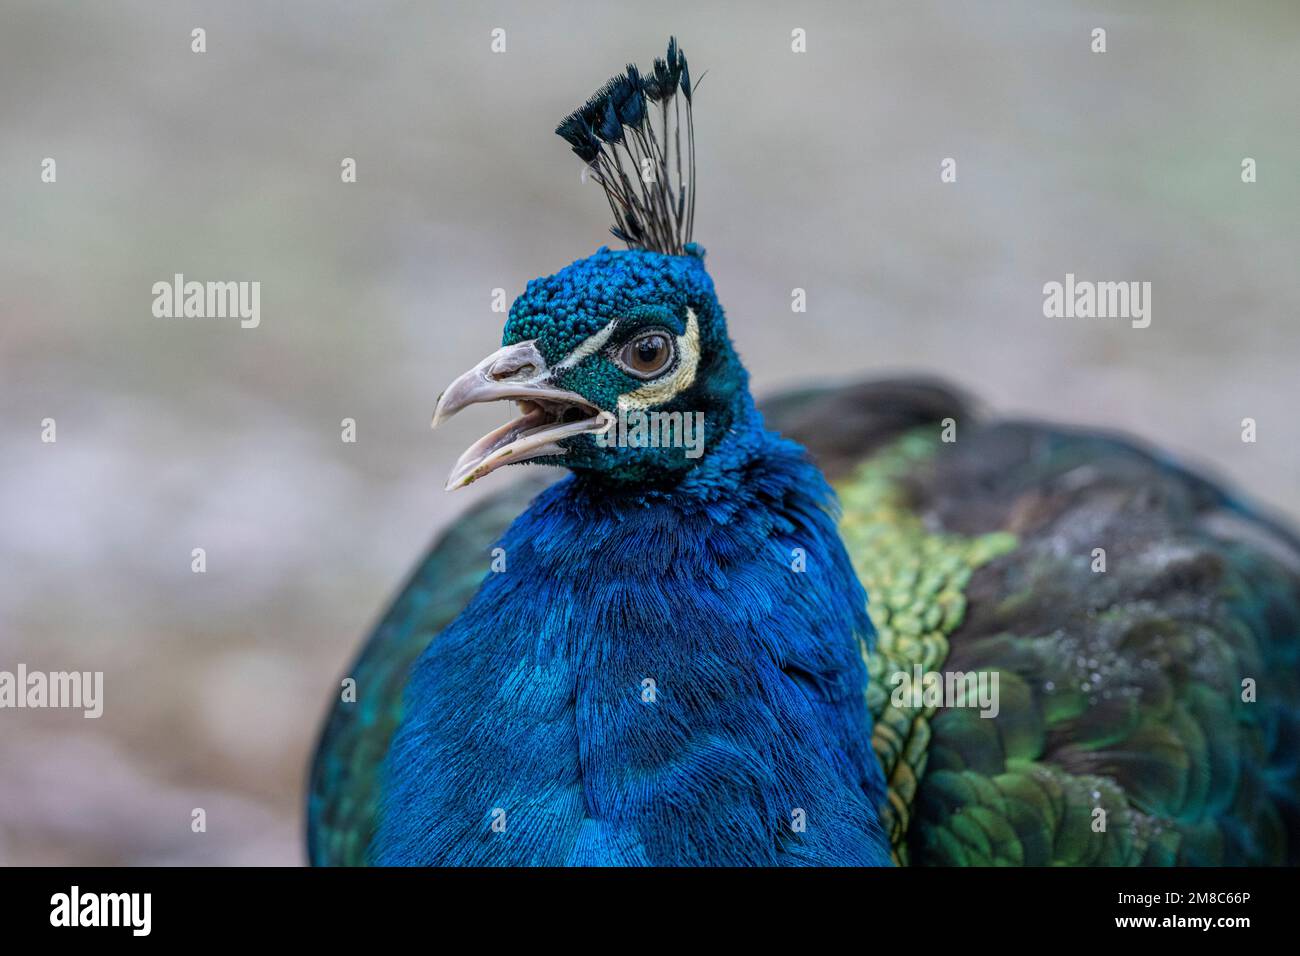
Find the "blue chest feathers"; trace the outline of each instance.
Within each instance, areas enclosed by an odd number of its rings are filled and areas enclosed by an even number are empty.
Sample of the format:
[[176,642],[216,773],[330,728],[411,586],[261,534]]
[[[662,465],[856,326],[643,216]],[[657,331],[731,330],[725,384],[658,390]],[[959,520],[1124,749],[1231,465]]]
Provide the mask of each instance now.
[[544,492],[502,538],[506,570],[491,574],[461,616],[433,641],[414,669],[406,691],[405,717],[392,742],[373,861],[382,864],[483,865],[658,865],[887,864],[888,846],[876,814],[885,787],[871,747],[863,655],[871,636],[864,595],[836,533],[832,492],[796,446],[756,427],[736,440],[717,470],[705,467],[671,493],[628,495],[572,476]]

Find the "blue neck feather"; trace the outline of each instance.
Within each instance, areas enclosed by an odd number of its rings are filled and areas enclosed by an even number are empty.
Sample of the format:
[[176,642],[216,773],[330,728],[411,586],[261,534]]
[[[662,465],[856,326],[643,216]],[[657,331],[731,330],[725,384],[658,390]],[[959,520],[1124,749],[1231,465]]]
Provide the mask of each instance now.
[[[890,851],[876,814],[885,789],[871,748],[863,651],[872,637],[863,593],[836,531],[834,494],[800,447],[765,430],[747,395],[732,429],[676,487],[646,493],[612,487],[593,475],[571,476],[543,492],[502,538],[507,570],[490,574],[468,607],[419,659],[408,685],[404,719],[392,742],[374,861],[381,864],[479,865],[888,864]],[[800,548],[807,570],[795,571]]]

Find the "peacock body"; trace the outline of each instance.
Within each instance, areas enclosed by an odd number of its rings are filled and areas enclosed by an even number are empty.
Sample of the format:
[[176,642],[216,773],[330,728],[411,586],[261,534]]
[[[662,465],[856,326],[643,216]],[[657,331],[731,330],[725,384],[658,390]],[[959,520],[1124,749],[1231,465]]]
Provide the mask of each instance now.
[[[569,476],[534,475],[489,499],[455,523],[420,564],[349,670],[358,694],[333,706],[311,771],[308,850],[313,864],[553,865],[1240,864],[1296,862],[1300,744],[1300,541],[1203,479],[1125,439],[985,417],[938,383],[895,381],[796,392],[756,408],[700,250],[690,242],[694,202],[693,154],[690,69],[674,42],[652,71],[622,73],[558,129],[606,189],[626,251],[603,250],[529,286],[512,307],[501,348],[443,392],[434,423],[480,401],[516,400],[522,415],[468,449],[448,484],[456,488],[519,460],[566,466]],[[653,184],[624,173],[620,150],[635,167],[656,170]],[[693,415],[705,428],[689,442]]]

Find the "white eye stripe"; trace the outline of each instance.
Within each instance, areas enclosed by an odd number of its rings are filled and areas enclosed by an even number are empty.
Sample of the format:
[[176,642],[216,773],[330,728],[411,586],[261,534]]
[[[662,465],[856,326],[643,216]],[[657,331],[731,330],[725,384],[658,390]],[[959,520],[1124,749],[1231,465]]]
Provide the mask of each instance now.
[[619,320],[614,319],[600,330],[590,336],[554,367],[558,370],[573,367],[600,350],[606,343],[612,334]]
[[683,335],[675,336],[677,362],[672,372],[618,398],[619,406],[627,408],[643,408],[664,404],[694,384],[700,356],[698,321],[695,312],[687,309],[687,326]]

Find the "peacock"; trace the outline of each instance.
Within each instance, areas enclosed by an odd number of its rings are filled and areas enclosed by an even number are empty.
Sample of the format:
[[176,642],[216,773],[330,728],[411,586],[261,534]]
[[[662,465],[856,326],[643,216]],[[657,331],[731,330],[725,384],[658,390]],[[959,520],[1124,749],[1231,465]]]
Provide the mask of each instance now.
[[520,414],[464,451],[446,486],[459,489],[513,463],[552,465],[480,502],[436,541],[365,644],[327,718],[310,774],[307,814],[309,861],[319,865],[825,865],[1230,865],[1295,863],[1300,849],[1297,781],[1300,752],[1300,540],[1288,527],[1161,454],[1121,436],[991,417],[964,394],[937,381],[901,379],[808,388],[756,405],[693,229],[696,192],[692,77],[683,51],[673,39],[649,71],[627,66],[557,128],[606,196],[618,242],[528,285],[510,309],[500,347],[438,397],[434,426],[474,404],[514,401]]

